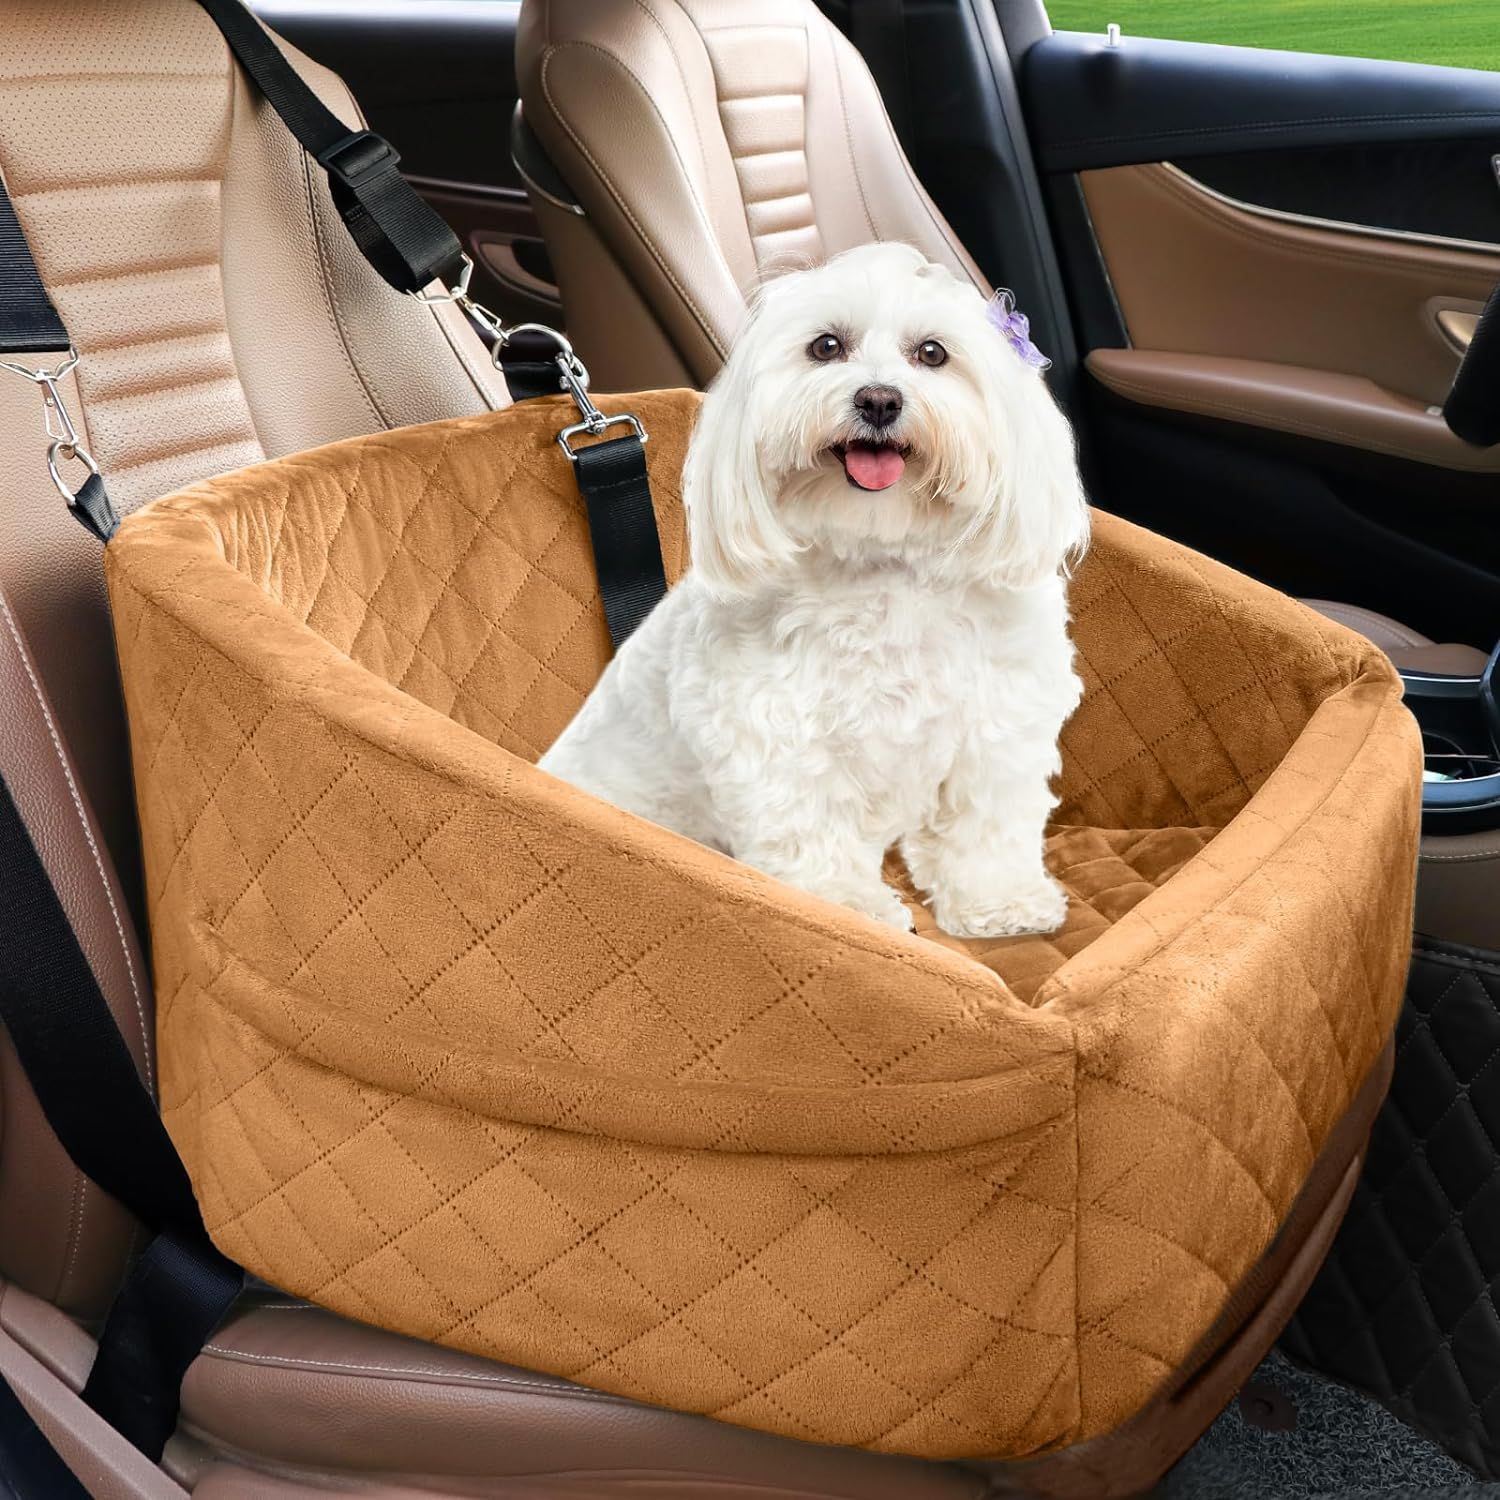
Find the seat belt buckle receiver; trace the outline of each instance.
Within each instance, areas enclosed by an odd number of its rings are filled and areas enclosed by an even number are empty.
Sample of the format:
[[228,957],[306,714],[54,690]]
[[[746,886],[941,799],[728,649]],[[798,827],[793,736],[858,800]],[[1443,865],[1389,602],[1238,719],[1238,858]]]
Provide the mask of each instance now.
[[317,154],[316,159],[323,168],[352,192],[356,192],[371,179],[399,163],[400,155],[385,138],[367,129],[352,132]]

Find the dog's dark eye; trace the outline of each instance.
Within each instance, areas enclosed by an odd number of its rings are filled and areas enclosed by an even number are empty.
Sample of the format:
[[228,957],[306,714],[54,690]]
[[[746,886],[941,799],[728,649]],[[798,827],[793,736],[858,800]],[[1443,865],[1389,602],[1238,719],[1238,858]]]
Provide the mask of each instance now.
[[919,362],[924,365],[935,368],[945,364],[949,356],[943,345],[935,340],[927,340],[920,344],[915,352]]
[[824,333],[813,340],[808,347],[808,353],[815,361],[826,362],[836,359],[844,353],[845,347],[843,340],[833,333]]

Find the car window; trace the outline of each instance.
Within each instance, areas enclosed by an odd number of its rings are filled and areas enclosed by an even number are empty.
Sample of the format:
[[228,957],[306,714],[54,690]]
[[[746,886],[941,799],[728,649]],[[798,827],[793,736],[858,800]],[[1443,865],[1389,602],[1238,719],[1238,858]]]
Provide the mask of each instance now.
[[1109,23],[1119,24],[1122,34],[1500,70],[1500,4],[1493,0],[1311,0],[1048,0],[1048,12],[1054,29],[1104,32]]

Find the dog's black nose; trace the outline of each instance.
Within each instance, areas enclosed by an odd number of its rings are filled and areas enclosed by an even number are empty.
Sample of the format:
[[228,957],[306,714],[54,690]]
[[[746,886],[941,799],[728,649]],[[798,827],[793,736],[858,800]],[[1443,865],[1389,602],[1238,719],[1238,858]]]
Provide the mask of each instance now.
[[855,392],[853,403],[863,420],[875,429],[883,429],[894,423],[902,411],[903,399],[901,392],[895,387],[887,385],[868,385]]

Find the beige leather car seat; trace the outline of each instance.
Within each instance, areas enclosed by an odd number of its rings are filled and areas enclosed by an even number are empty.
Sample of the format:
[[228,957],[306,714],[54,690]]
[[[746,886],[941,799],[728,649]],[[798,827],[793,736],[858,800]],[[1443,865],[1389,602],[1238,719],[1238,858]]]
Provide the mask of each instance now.
[[[323,177],[232,65],[219,34],[194,0],[7,0],[0,51],[0,168],[49,289],[83,357],[64,392],[121,510],[213,473],[379,428],[479,411],[509,399],[480,344],[452,307],[427,307],[392,291],[367,267],[330,202]],[[553,1379],[414,1344],[262,1292],[247,1296],[197,1360],[185,1382],[182,1425],[159,1469],[115,1434],[79,1400],[98,1325],[138,1238],[126,1214],[76,1172],[44,1122],[8,1041],[0,1034],[0,1369],[95,1495],[221,1499],[313,1493],[542,1496],[669,1495],[979,1496],[985,1481],[957,1470],[801,1445],[597,1395]],[[27,381],[0,371],[0,768],[145,1079],[153,1083],[151,975],[134,918],[140,907],[130,778],[97,543],[69,517],[48,478],[39,394]],[[353,126],[358,110],[336,77],[300,59],[317,92]]]
[[[528,173],[530,196],[557,271],[572,339],[602,389],[705,383],[717,372],[758,280],[872,239],[906,240],[989,290],[982,275],[919,183],[897,139],[863,58],[811,0],[523,0],[515,50],[524,122],[570,191],[564,195]],[[1460,674],[1482,670],[1485,654],[1465,645],[1441,645],[1370,610],[1314,602],[1315,608],[1365,634],[1411,669]]]
[[982,276],[922,188],[900,148],[873,80],[856,50],[809,0],[524,0],[515,55],[525,119],[576,198],[581,212],[546,192],[531,192],[582,356],[602,389],[705,384],[717,371],[744,311],[746,295],[758,280],[872,240],[904,239],[989,291]]

